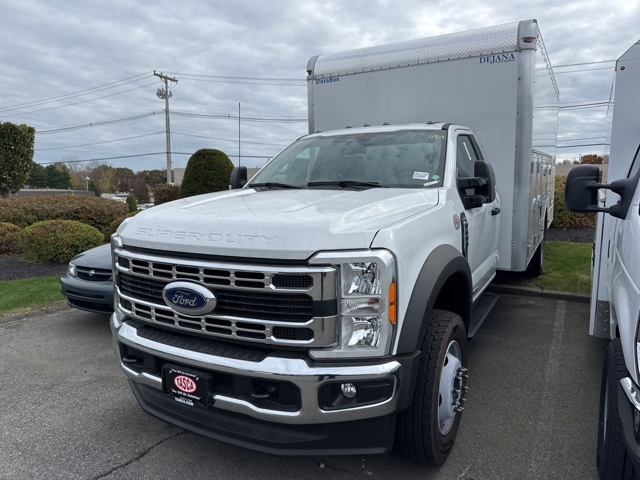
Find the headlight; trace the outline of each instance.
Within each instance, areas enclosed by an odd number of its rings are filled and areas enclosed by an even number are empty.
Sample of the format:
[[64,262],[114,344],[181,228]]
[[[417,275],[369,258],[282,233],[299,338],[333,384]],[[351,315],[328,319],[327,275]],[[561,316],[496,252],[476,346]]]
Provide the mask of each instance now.
[[69,262],[68,266],[67,275],[69,276],[76,277],[76,267],[74,263],[70,262]]
[[314,264],[334,264],[340,269],[339,302],[339,314],[340,328],[339,345],[331,350],[311,350],[310,354],[315,358],[348,358],[381,356],[388,354],[394,332],[396,309],[395,303],[396,287],[395,259],[391,253],[385,250],[360,251],[335,253],[329,252],[319,254],[310,261]]

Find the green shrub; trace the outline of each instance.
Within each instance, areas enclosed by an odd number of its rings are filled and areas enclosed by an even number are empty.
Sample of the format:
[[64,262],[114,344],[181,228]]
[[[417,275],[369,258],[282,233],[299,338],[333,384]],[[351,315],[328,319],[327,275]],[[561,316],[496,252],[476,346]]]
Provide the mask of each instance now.
[[110,224],[109,235],[105,238],[110,238],[110,237],[117,229],[123,221],[127,218],[134,216],[139,212],[135,211],[122,216],[121,216],[111,222],[113,223]]
[[23,228],[40,221],[51,220],[76,220],[91,225],[107,236],[109,232],[112,221],[128,212],[127,205],[121,202],[97,197],[73,195],[45,195],[41,196],[17,197],[0,200],[0,222],[9,222]]
[[224,152],[213,149],[200,149],[193,154],[188,161],[180,191],[180,197],[185,197],[213,192],[228,190],[229,186],[230,175],[233,169],[233,164]]
[[61,263],[69,261],[73,256],[86,250],[104,244],[104,235],[94,227],[78,221],[70,220],[49,220],[36,223],[22,230],[20,236],[23,254],[26,261],[33,263],[43,263],[52,262]]
[[153,186],[154,200],[154,205],[158,205],[172,201],[180,198],[180,187],[176,185],[164,184],[160,184]]
[[14,255],[20,253],[20,227],[10,223],[0,222],[0,255]]
[[564,193],[567,176],[556,176],[555,181],[554,204],[554,216],[552,225],[557,228],[590,228],[595,226],[596,220],[596,213],[578,213],[570,212],[566,207],[564,201]]
[[129,195],[126,199],[126,203],[128,207],[129,212],[137,212],[137,207],[138,207],[136,199],[133,196]]

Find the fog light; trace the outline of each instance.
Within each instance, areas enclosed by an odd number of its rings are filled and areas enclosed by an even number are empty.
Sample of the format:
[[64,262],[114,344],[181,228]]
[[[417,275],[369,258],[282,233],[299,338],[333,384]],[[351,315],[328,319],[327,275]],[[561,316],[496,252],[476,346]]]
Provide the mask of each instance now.
[[351,383],[344,383],[342,384],[341,385],[341,391],[342,393],[345,397],[350,399],[355,397],[357,393],[357,390],[355,385]]

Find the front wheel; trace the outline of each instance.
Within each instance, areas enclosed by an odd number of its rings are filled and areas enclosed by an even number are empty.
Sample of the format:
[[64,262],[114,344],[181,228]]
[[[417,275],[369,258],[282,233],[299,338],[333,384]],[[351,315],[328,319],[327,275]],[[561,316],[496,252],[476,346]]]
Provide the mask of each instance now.
[[443,465],[453,446],[464,407],[467,375],[466,362],[466,330],[461,317],[455,313],[434,309],[422,345],[413,400],[409,408],[400,414],[397,421],[396,444],[401,452],[415,461],[436,465]]
[[618,386],[621,378],[627,375],[620,339],[615,339],[609,344],[606,354],[603,367],[600,396],[599,419],[597,446],[597,466],[599,474],[602,479],[635,479],[633,466],[625,448],[623,428],[618,411]]

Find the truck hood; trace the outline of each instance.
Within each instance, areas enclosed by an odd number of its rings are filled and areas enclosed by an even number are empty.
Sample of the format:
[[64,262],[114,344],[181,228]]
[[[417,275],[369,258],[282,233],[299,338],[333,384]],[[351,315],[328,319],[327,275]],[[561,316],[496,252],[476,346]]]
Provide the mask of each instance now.
[[256,258],[305,259],[321,250],[352,249],[368,248],[380,229],[436,206],[438,202],[438,190],[374,188],[360,191],[315,189],[301,190],[274,190],[260,191],[245,189],[197,196],[179,200],[151,208],[139,213],[117,231],[125,246],[167,251],[226,256],[251,256]]

